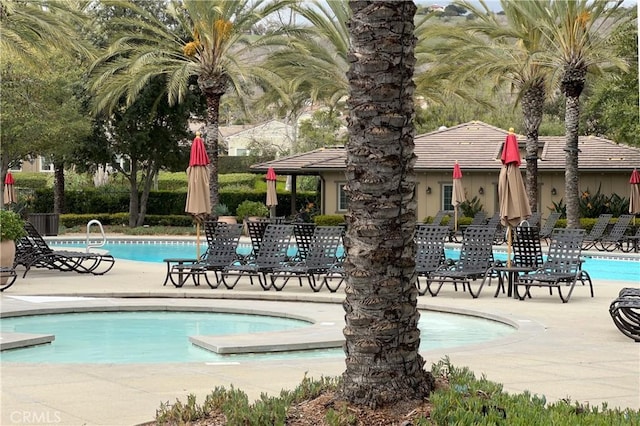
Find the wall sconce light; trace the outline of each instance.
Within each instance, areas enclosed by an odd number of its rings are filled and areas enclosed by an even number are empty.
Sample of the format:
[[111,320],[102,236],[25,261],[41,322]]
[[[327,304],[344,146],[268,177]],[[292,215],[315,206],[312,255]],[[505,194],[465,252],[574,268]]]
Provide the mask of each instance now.
[[551,195],[553,196],[557,195],[557,191],[556,188],[552,188],[551,191]]
[[484,188],[482,187],[480,187],[478,191],[478,192],[480,195],[484,195]]
[[430,186],[429,185],[426,189],[426,193],[429,194],[433,193],[432,192],[432,190]]

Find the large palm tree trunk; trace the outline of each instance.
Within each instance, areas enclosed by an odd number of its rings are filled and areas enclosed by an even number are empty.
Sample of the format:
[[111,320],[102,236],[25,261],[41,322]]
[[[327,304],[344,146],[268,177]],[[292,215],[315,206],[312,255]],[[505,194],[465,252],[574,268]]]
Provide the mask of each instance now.
[[347,146],[347,191],[349,198],[345,244],[347,255],[345,266],[347,275],[346,298],[344,304],[346,325],[344,331],[345,338],[346,370],[343,374],[342,397],[356,404],[375,408],[403,400],[427,397],[433,386],[433,378],[424,368],[424,361],[419,354],[420,332],[418,328],[417,291],[415,284],[415,246],[413,239],[416,217],[414,162],[413,92],[415,87],[412,78],[415,61],[414,52],[415,43],[413,19],[416,8],[411,1],[349,1],[353,14],[349,25],[352,42],[350,55],[351,65],[348,74],[351,90],[349,101],[349,142]]
[[210,163],[209,169],[210,177],[209,187],[210,189],[210,200],[212,211],[219,203],[218,157],[219,151],[219,115],[221,98],[225,93],[228,81],[227,77],[216,75],[204,74],[198,78],[198,83],[206,98],[207,112],[205,130],[205,144]]
[[536,212],[538,209],[538,143],[539,129],[543,116],[543,110],[545,95],[544,81],[539,81],[525,90],[522,101],[522,106],[524,125],[526,132],[526,189],[530,207],[532,212]]

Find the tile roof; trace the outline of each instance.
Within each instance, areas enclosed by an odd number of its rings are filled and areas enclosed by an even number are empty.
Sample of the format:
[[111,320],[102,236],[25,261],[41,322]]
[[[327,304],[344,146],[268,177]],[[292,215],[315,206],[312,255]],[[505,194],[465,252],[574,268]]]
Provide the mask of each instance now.
[[[456,159],[464,170],[495,170],[501,168],[500,153],[508,131],[479,121],[474,121],[420,135],[415,137],[415,153],[418,157],[415,166],[415,171],[438,170],[450,170]],[[640,168],[640,148],[619,144],[603,138],[591,136],[580,136],[579,141],[579,170],[603,170]],[[273,166],[277,173],[316,174],[322,171],[332,171],[345,169],[346,152],[344,146],[323,148],[251,166],[255,172],[263,172]],[[540,149],[538,166],[539,170],[560,171],[565,169],[565,136],[539,136]],[[526,139],[523,135],[517,135],[523,161],[522,167],[525,167],[524,150]]]

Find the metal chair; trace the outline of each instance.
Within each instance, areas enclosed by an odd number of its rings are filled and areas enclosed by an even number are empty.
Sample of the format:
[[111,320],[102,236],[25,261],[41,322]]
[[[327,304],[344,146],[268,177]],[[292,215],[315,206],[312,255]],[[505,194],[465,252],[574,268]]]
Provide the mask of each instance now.
[[625,239],[624,237],[633,217],[634,216],[629,214],[619,215],[616,222],[608,233],[602,236],[601,238],[595,246],[596,249],[603,251],[613,251],[616,249],[621,249]]
[[582,250],[587,250],[596,246],[602,239],[608,226],[610,221],[613,216],[612,214],[600,214],[597,221],[588,234],[584,236],[584,239],[582,245]]
[[302,287],[304,277],[314,292],[319,292],[325,282],[325,279],[320,280],[321,277],[330,272],[338,263],[337,252],[342,240],[343,228],[338,226],[317,226],[310,242],[304,258],[300,260],[274,267],[270,274],[271,282],[271,286],[278,291],[282,290],[287,283],[292,278],[297,278]]
[[[248,276],[252,285],[254,284],[254,278],[257,278],[259,284],[265,290],[271,289],[271,282],[268,276],[275,268],[283,265],[287,260],[287,255],[293,230],[293,225],[286,225],[268,224],[263,235],[259,250],[257,254],[254,258],[246,259],[246,263],[236,262],[225,267],[221,272],[221,280],[227,289],[233,289],[242,276]],[[235,275],[235,280],[230,283],[228,278]]]
[[[556,288],[563,303],[568,302],[578,279],[584,284],[589,283],[591,297],[593,297],[593,285],[588,273],[582,269],[581,251],[584,235],[584,229],[569,229],[557,228],[553,233],[546,261],[540,268],[531,273],[523,275],[514,283],[514,290],[516,295],[520,300],[524,300],[524,296],[519,295],[518,287],[524,286],[526,290],[525,295],[529,294],[530,286],[545,287],[551,289]],[[565,297],[562,290],[568,287],[568,291]]]
[[422,284],[421,279],[426,280],[430,279],[431,274],[443,266],[446,262],[444,242],[449,232],[448,226],[430,225],[421,224],[416,226],[415,241],[417,246],[416,251],[416,269],[417,277],[416,284],[419,295],[424,295],[428,291],[428,287],[426,283]]
[[[460,255],[460,259],[451,266],[445,266],[438,269],[432,273],[427,280],[427,290],[434,298],[438,294],[442,287],[446,283],[452,283],[457,291],[457,284],[462,284],[464,291],[467,287],[473,299],[478,297],[486,280],[485,279],[488,269],[494,264],[493,251],[493,240],[495,233],[495,229],[487,226],[469,226],[464,233]],[[471,286],[471,282],[482,278],[482,282],[475,293]],[[437,288],[432,288],[433,284],[437,284]]]

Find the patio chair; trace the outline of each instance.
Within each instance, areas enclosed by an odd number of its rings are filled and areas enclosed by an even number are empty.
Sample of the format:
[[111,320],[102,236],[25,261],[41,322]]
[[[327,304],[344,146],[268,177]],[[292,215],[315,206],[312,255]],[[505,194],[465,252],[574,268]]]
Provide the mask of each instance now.
[[554,229],[556,228],[557,223],[561,216],[561,212],[551,212],[540,229],[540,238],[544,240],[548,243],[549,242]]
[[487,221],[486,217],[486,213],[482,211],[478,211],[473,217],[471,223],[467,226],[462,227],[458,225],[458,232],[455,231],[454,226],[454,221],[450,221],[450,230],[451,234],[449,239],[453,242],[460,242],[464,237],[464,233],[466,228],[474,226],[481,226],[485,225]]
[[268,220],[258,220],[254,221],[246,220],[247,233],[250,238],[252,247],[252,248],[248,258],[254,258],[258,256],[259,252],[262,242],[263,236],[268,225],[270,224]]
[[417,246],[416,251],[416,271],[417,277],[416,284],[419,295],[424,295],[428,290],[427,282],[422,283],[421,279],[426,280],[430,279],[431,274],[443,266],[446,261],[444,243],[449,231],[448,226],[430,225],[421,224],[416,227],[415,240]]
[[[268,276],[275,268],[283,265],[287,260],[287,255],[293,231],[293,225],[286,225],[268,224],[265,230],[257,255],[251,258],[246,258],[241,262],[235,262],[223,268],[221,272],[221,280],[225,287],[232,290],[240,279],[240,278],[248,276],[252,286],[255,278],[263,289],[268,291],[271,287],[271,282]],[[235,277],[232,283],[229,281],[229,277]]]
[[613,215],[611,214],[600,214],[596,222],[589,233],[585,235],[582,245],[582,250],[588,250],[595,247],[602,239]]
[[[568,229],[558,228],[553,232],[551,242],[546,260],[542,266],[534,272],[520,276],[514,283],[515,296],[524,301],[524,297],[519,294],[518,287],[524,286],[526,290],[525,296],[529,294],[530,287],[547,287],[551,290],[556,287],[563,303],[568,303],[577,281],[581,281],[583,285],[589,283],[591,297],[593,297],[593,285],[588,273],[582,269],[581,251],[584,235],[584,229]],[[568,291],[565,296],[562,291],[567,287]]]
[[[437,296],[442,287],[446,283],[450,283],[454,284],[454,289],[457,290],[457,285],[462,284],[464,290],[468,288],[470,293],[473,298],[478,298],[484,284],[488,269],[493,265],[494,261],[492,249],[492,244],[495,233],[495,229],[485,226],[469,226],[464,233],[460,255],[460,259],[450,266],[444,266],[431,273],[427,281],[427,290],[433,297]],[[475,293],[471,286],[471,282],[479,279],[483,280]],[[434,291],[433,285],[438,284]]]
[[616,222],[608,233],[602,236],[602,237],[595,246],[596,249],[609,252],[622,248],[624,240],[624,236],[634,216],[629,214],[619,215]]
[[321,277],[330,272],[338,265],[339,261],[337,257],[337,252],[342,240],[343,228],[338,226],[317,226],[309,244],[307,252],[303,259],[280,265],[273,268],[270,275],[271,281],[271,286],[280,292],[291,278],[297,278],[301,287],[305,278],[313,292],[319,292],[325,282]]
[[293,231],[296,242],[297,250],[296,256],[295,260],[302,261],[305,259],[315,232],[317,225],[314,223],[295,223]]
[[[536,270],[544,264],[543,254],[539,232],[537,227],[524,226],[522,225],[514,228],[514,235],[512,243],[513,256],[511,264],[497,264],[488,271],[486,278],[489,286],[493,277],[498,277],[498,285],[494,297],[498,296],[500,291],[505,292],[505,283],[504,279],[506,274],[508,281],[507,292],[507,296],[511,297],[513,293],[513,282],[518,279],[519,274],[525,274]],[[496,271],[496,275],[491,273]]]
[[632,251],[637,252],[640,245],[640,227],[639,225],[634,235],[627,235],[623,236],[622,241],[620,247],[621,251],[626,252],[630,252]]
[[623,288],[619,293],[618,297],[610,305],[609,312],[612,319],[617,328],[626,336],[632,339],[636,342],[640,342],[640,288]]
[[533,212],[531,216],[525,221],[528,226],[530,227],[534,227],[538,228],[540,227],[541,217],[541,213],[539,212]]
[[0,292],[7,289],[13,285],[17,278],[17,273],[13,267],[0,267]]
[[31,268],[44,268],[62,271],[71,271],[79,273],[89,273],[95,275],[102,275],[110,271],[116,261],[111,254],[66,250],[53,250],[44,239],[31,222],[25,221],[25,228],[27,235],[16,242],[16,254],[14,263],[14,267],[20,265],[25,266],[24,278]]
[[[186,280],[191,276],[196,286],[200,284],[200,278],[203,277],[208,286],[213,289],[217,288],[221,282],[221,271],[229,265],[242,259],[237,253],[237,249],[243,228],[243,224],[229,224],[221,222],[208,223],[207,230],[207,234],[208,248],[199,261],[195,262],[185,262],[173,265],[168,273],[169,279],[175,287],[182,287]],[[212,281],[207,274],[212,272],[216,281]]]
[[450,213],[449,212],[445,210],[439,210],[433,219],[430,224],[438,226],[441,225],[444,218],[446,216]]

